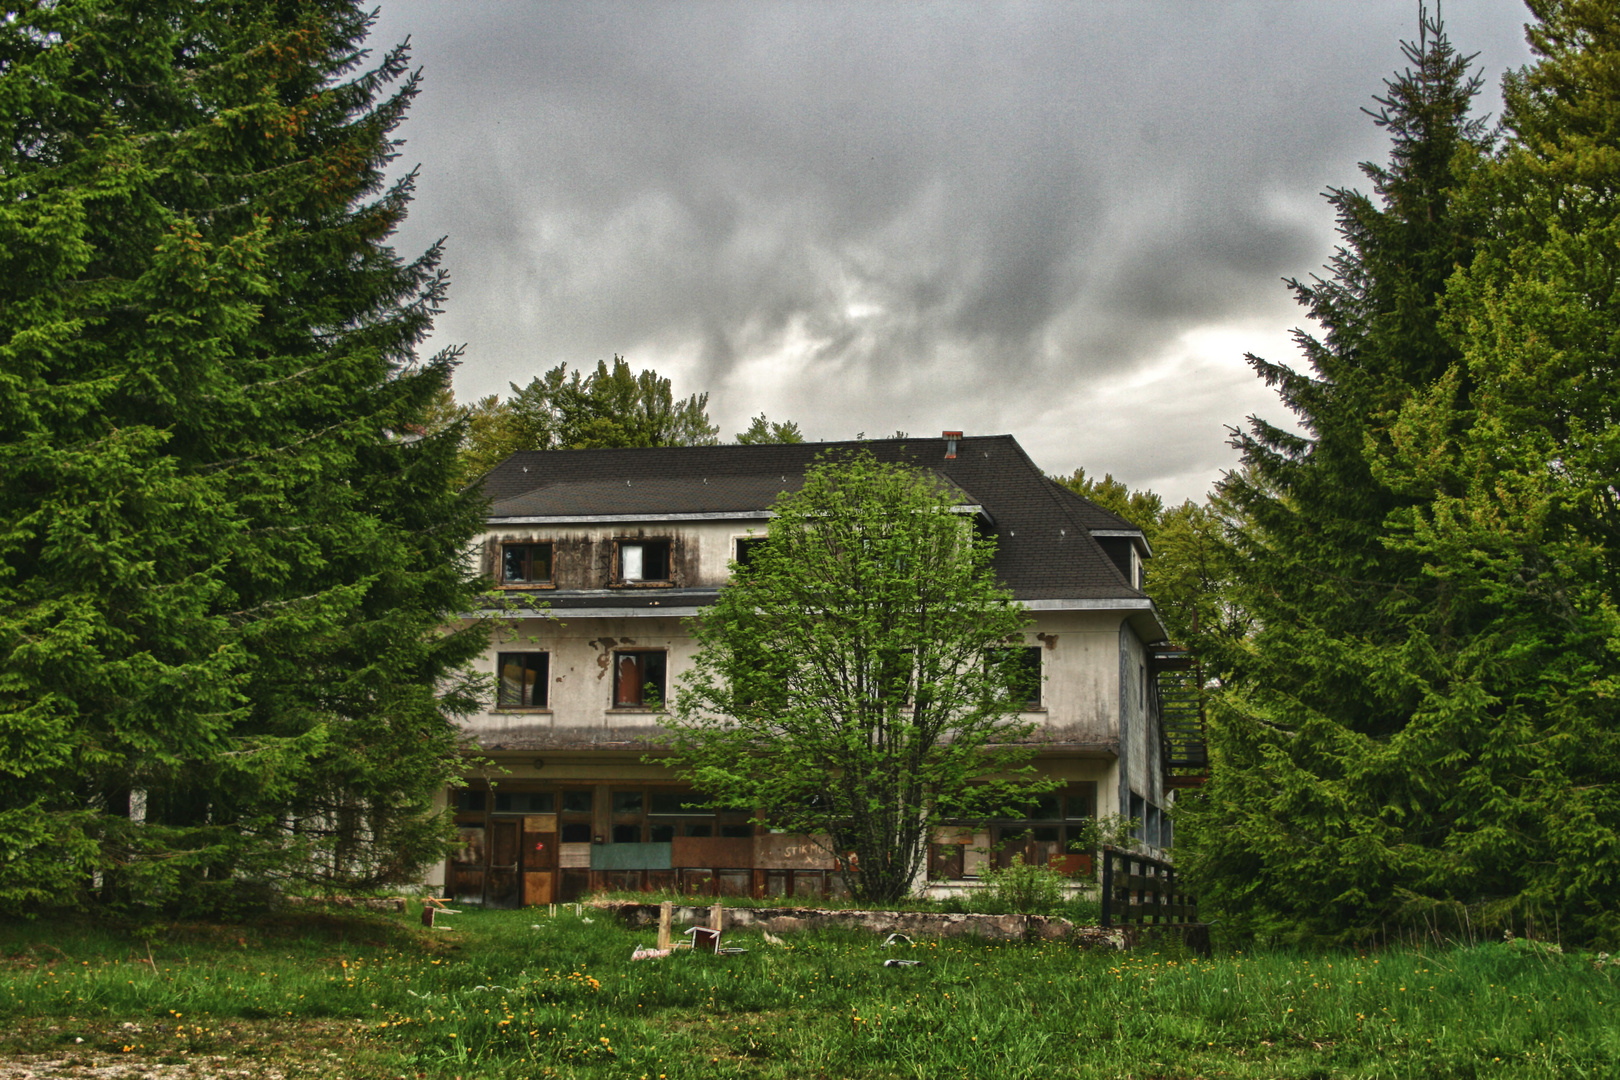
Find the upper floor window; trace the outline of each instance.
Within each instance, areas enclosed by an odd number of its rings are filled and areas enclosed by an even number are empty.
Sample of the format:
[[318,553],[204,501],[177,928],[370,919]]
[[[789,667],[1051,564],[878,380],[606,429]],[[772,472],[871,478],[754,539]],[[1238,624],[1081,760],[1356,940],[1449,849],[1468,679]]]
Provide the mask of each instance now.
[[502,546],[501,582],[506,585],[550,584],[552,580],[552,545],[548,543],[506,544]]
[[1030,709],[1040,709],[1043,705],[1042,646],[1021,646],[1005,649],[992,650],[991,657],[997,662],[1011,660],[1015,669],[1016,689],[1024,694],[1024,707]]
[[735,561],[741,569],[748,569],[751,565],[755,554],[767,539],[763,537],[740,537],[735,540]]
[[653,582],[666,582],[670,580],[670,551],[668,541],[639,541],[621,541],[618,546],[618,581],[622,583]]
[[542,652],[498,653],[499,690],[497,702],[498,708],[544,708],[547,704],[549,654]]
[[666,654],[659,649],[615,652],[615,682],[614,707],[640,707],[657,708],[662,706],[665,692]]

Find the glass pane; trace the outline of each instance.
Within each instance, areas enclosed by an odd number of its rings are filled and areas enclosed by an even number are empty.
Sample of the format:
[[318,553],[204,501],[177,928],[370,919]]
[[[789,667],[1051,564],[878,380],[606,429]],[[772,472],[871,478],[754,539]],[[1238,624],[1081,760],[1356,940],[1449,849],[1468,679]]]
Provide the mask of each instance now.
[[494,808],[495,812],[509,812],[513,810],[513,796],[508,793],[497,793],[494,798]]
[[675,824],[654,824],[649,829],[651,842],[658,843],[664,843],[671,842],[675,836]]
[[656,816],[683,814],[683,804],[691,797],[687,794],[678,792],[655,792],[650,795],[650,813]]
[[642,843],[642,829],[640,825],[620,824],[612,827],[612,843]]
[[643,793],[639,791],[614,791],[612,795],[612,813],[617,814],[641,814],[643,807]]
[[585,823],[563,824],[560,830],[560,843],[590,843],[593,839],[590,825]]
[[502,654],[500,658],[500,680],[498,706],[506,708],[515,708],[523,706],[525,670],[519,654]]
[[642,549],[642,575],[644,580],[655,581],[664,581],[669,579],[668,543],[646,544]]
[[689,823],[685,825],[685,834],[687,837],[702,838],[713,837],[713,825],[704,824]]
[[1067,810],[1067,817],[1071,819],[1084,819],[1093,817],[1093,794],[1091,788],[1077,791],[1071,791],[1066,800]]
[[638,581],[643,579],[643,549],[641,545],[621,545],[620,549],[621,569],[621,579],[625,581]]
[[552,546],[547,544],[535,545],[530,548],[530,580],[537,582],[549,582],[551,578]]
[[510,582],[521,582],[526,580],[525,569],[525,556],[528,549],[522,546],[514,545],[503,547],[503,580]]
[[1034,819],[1045,820],[1061,819],[1063,815],[1059,796],[1055,794],[1048,794],[1037,797],[1030,812],[1030,817]]
[[562,808],[564,813],[591,813],[593,806],[593,793],[589,791],[569,791],[562,794]]
[[666,658],[664,652],[642,653],[644,670],[642,676],[644,684],[651,684],[656,691],[658,699],[661,703],[666,698],[666,687],[665,676]]
[[465,790],[458,793],[457,798],[457,809],[461,811],[480,812],[485,809],[485,797],[486,793],[482,791]]
[[527,796],[527,812],[537,814],[548,814],[554,812],[555,802],[554,794],[549,792],[531,794]]
[[749,825],[721,825],[720,834],[724,838],[747,838],[753,836],[753,827]]

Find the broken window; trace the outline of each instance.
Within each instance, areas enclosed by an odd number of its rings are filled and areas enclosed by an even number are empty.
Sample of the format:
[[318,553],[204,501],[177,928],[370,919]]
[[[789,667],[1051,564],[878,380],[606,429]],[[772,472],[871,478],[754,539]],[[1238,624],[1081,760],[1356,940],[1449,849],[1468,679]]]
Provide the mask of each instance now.
[[621,541],[618,546],[619,579],[620,583],[669,582],[670,575],[669,543],[665,541]]
[[615,651],[614,707],[629,707],[662,708],[664,700],[665,690],[666,655],[663,650]]
[[552,545],[548,543],[508,544],[502,546],[502,562],[501,579],[503,585],[521,585],[550,584],[552,580]]
[[498,653],[499,688],[497,706],[501,708],[545,708],[547,701],[549,654],[544,652]]
[[1011,662],[1012,668],[1011,674],[1015,691],[1024,694],[1024,708],[1029,709],[1039,709],[1043,706],[1042,645],[1016,647],[991,650],[989,657],[992,664]]
[[765,538],[761,537],[736,538],[735,545],[735,561],[740,569],[748,569],[752,564],[754,556],[765,542]]

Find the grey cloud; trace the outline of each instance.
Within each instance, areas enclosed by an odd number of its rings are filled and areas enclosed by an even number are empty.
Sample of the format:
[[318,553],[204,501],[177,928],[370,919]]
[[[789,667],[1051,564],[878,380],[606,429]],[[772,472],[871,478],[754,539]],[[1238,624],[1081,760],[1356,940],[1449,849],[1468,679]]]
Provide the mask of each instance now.
[[[585,364],[617,352],[675,375],[679,388],[713,390],[711,409],[729,434],[762,407],[822,438],[906,428],[1015,429],[1054,472],[1082,464],[1196,496],[1229,460],[1222,426],[1268,404],[1238,360],[1189,368],[1175,402],[1150,375],[1203,327],[1251,326],[1269,342],[1298,319],[1277,279],[1314,270],[1332,250],[1331,218],[1314,193],[1357,180],[1356,161],[1384,154],[1381,136],[1359,111],[1399,62],[1397,39],[1412,34],[1416,6],[1406,2],[1331,5],[1273,2],[1238,4],[441,4],[396,0],[384,5],[378,44],[411,34],[428,83],[406,129],[405,161],[422,161],[421,195],[400,246],[408,249],[447,232],[455,288],[435,340],[469,344],[458,385],[464,395],[493,391],[562,360]],[[1494,0],[1447,12],[1454,41],[1481,56],[1491,75],[1524,59],[1516,3]],[[1101,393],[1113,403],[1105,423],[1083,416]]]

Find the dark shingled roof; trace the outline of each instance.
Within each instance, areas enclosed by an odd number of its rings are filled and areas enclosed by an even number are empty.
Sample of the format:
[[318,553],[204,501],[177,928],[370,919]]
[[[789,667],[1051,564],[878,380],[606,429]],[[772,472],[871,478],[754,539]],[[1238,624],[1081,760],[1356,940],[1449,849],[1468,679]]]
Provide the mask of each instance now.
[[1134,529],[1134,525],[1049,480],[1010,435],[961,438],[955,459],[946,459],[943,438],[882,439],[865,442],[746,445],[518,452],[488,473],[481,487],[492,502],[491,517],[606,515],[766,511],[778,493],[798,488],[806,468],[820,455],[867,449],[880,461],[904,463],[944,475],[990,516],[998,543],[996,574],[1021,599],[1141,599],[1090,535],[1092,529]]
[[[802,471],[733,475],[628,477],[621,479],[559,480],[492,504],[489,517],[566,516],[688,513],[754,512],[768,509],[778,494],[800,490],[804,479]],[[941,490],[954,492],[963,504],[972,505],[972,498],[944,477],[936,474]]]

